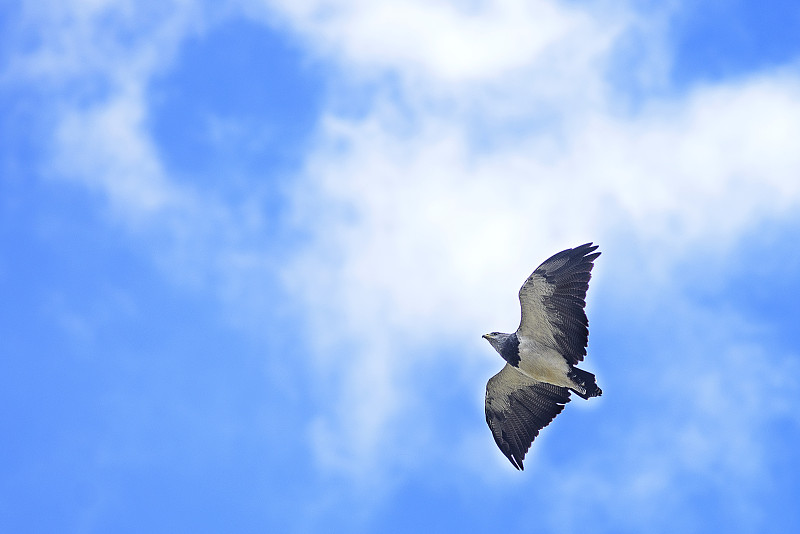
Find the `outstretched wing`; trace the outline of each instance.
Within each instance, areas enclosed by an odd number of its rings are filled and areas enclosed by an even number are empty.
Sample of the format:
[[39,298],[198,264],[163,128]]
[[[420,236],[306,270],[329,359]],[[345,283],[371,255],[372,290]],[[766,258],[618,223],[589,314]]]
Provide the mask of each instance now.
[[584,310],[585,300],[594,260],[599,256],[601,252],[592,252],[599,247],[588,243],[578,247],[557,253],[542,263],[528,278],[520,289],[519,296],[521,307],[521,322],[517,332],[519,336],[532,338],[536,341],[559,351],[570,364],[574,365],[583,360],[588,340],[588,321]]
[[523,470],[523,460],[533,441],[538,435],[540,430],[550,423],[570,399],[570,394],[567,388],[533,380],[506,363],[503,369],[489,380],[487,385],[485,409],[487,422],[498,446],[503,453],[517,469]]

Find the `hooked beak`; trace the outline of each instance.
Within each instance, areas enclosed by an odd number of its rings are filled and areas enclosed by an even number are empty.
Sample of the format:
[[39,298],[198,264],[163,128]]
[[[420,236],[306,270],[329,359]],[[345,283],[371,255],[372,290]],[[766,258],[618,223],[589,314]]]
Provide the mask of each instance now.
[[490,340],[488,339],[492,336],[489,334],[485,334],[481,336],[483,337],[481,338],[487,339],[485,340]]

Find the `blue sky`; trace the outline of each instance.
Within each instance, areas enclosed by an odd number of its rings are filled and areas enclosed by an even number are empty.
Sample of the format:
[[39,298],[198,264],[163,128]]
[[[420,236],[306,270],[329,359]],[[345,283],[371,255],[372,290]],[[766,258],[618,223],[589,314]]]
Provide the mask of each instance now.
[[[357,1],[116,2],[75,0],[14,3],[0,8],[0,381],[0,530],[11,532],[292,532],[527,531],[670,532],[795,530],[799,527],[800,361],[795,339],[800,288],[800,69],[800,9],[792,2],[621,3]],[[588,403],[576,398],[537,439],[520,474],[494,445],[483,415],[484,386],[503,363],[480,334],[515,329],[519,314],[516,292],[528,273],[551,253],[588,241],[602,247],[588,296],[591,339],[585,367],[596,374],[605,395]]]

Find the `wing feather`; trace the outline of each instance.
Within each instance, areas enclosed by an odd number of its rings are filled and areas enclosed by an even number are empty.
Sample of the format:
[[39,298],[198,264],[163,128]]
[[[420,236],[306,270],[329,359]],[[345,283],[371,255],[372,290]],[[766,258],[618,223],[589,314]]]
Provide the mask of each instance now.
[[523,459],[540,430],[549,424],[562,410],[564,406],[570,399],[570,394],[567,388],[533,380],[506,363],[503,369],[488,381],[486,393],[486,419],[496,443],[502,452],[517,469],[523,470]]
[[601,252],[594,252],[598,247],[590,242],[578,247],[560,252],[543,262],[528,278],[520,289],[519,296],[521,307],[521,322],[517,332],[517,336],[533,338],[537,342],[556,349],[574,366],[585,358],[588,339],[588,320],[585,313],[585,300],[594,260],[599,256]]

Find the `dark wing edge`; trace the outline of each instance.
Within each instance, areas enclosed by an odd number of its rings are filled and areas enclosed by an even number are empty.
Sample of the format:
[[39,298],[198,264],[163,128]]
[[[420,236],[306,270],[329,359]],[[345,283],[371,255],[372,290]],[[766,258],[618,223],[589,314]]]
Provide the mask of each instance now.
[[485,410],[487,423],[500,450],[518,470],[523,470],[523,460],[531,445],[541,429],[547,426],[563,409],[565,404],[570,401],[570,393],[567,388],[533,380],[507,364],[501,371],[490,379],[487,385]]
[[[584,359],[588,342],[588,319],[584,310],[586,304],[585,300],[594,260],[600,256],[601,252],[593,252],[599,247],[590,242],[580,246],[559,252],[543,262],[524,283],[519,294],[522,312],[521,322],[519,331],[547,344],[552,342],[570,364],[575,365]],[[548,324],[542,324],[545,318]]]

